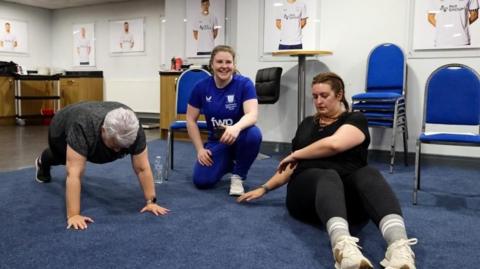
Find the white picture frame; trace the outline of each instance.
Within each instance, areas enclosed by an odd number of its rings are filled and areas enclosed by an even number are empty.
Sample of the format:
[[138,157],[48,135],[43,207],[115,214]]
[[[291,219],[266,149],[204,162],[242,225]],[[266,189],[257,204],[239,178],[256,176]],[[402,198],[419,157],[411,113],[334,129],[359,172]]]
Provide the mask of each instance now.
[[[471,25],[462,26],[461,19],[465,14],[463,12],[467,13],[466,18],[468,21],[469,11],[466,9],[470,3],[474,3],[478,6],[479,0],[462,0],[460,4],[444,3],[439,0],[413,0],[413,6],[411,19],[412,21],[411,34],[412,32],[411,45],[412,53],[425,51],[444,50],[449,50],[476,49],[480,48],[480,18]],[[441,21],[434,26],[430,21],[429,14],[433,15],[433,20],[436,22]]]
[[73,67],[92,67],[96,65],[95,60],[95,23],[86,23],[84,24],[74,24],[72,27],[73,43],[72,47],[72,51]]
[[137,18],[133,19],[113,20],[109,21],[110,51],[113,54],[121,55],[122,54],[128,54],[141,52],[145,52],[144,29],[144,18]]
[[[289,1],[293,3],[287,3],[287,0],[264,0],[263,13],[263,18],[264,20],[262,42],[264,47],[260,49],[265,54],[269,55],[274,51],[278,51],[280,48],[282,32],[283,30],[283,35],[291,40],[286,41],[287,45],[291,45],[294,40],[300,41],[303,50],[314,50],[318,49],[319,42],[318,37],[318,24],[320,20],[317,15],[318,1],[312,0],[303,0]],[[282,27],[278,29],[276,24],[277,20],[286,25],[285,20],[281,20],[281,18],[286,16],[292,21],[298,22],[301,19],[305,19],[306,23],[301,30],[290,27]],[[284,11],[290,11],[295,10],[295,13],[285,14]],[[286,5],[292,5],[289,9]],[[304,12],[305,10],[306,14],[300,14]],[[295,16],[301,16],[298,18]]]
[[22,21],[13,19],[0,18],[0,53],[13,53],[28,54],[28,25],[26,21]]
[[225,35],[226,29],[225,21],[226,5],[225,0],[186,0],[186,39],[185,54],[187,58],[208,58],[212,49],[216,46],[225,44]]

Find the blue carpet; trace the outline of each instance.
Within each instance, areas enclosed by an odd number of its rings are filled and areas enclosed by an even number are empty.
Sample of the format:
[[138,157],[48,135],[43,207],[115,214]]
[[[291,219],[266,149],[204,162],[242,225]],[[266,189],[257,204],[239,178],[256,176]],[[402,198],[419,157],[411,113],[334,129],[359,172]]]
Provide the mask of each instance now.
[[[195,157],[193,146],[189,143],[176,142],[176,166],[167,183],[157,186],[158,203],[172,210],[168,216],[158,217],[138,212],[143,205],[143,196],[128,158],[104,165],[88,164],[82,187],[82,213],[96,220],[86,231],[65,230],[64,167],[56,167],[52,170],[53,180],[49,185],[34,182],[34,168],[0,173],[0,268],[296,268],[333,268],[333,260],[327,236],[323,228],[303,223],[290,217],[284,206],[285,186],[271,193],[259,201],[249,204],[238,204],[228,194],[228,181],[222,181],[215,189],[203,191],[195,189],[191,182],[192,165]],[[411,206],[413,167],[397,166],[394,174],[387,174],[387,163],[373,163],[388,179],[401,201],[410,236],[419,238],[419,244],[414,248],[417,255],[417,268],[476,268],[480,262],[478,255],[480,248],[480,192],[479,169],[450,166],[426,166],[423,170],[423,191],[419,192],[419,206]],[[378,268],[385,251],[385,244],[375,226],[369,223],[358,234],[364,253]],[[252,188],[259,185],[272,174],[281,156],[255,162],[245,186]],[[166,151],[165,141],[157,140],[149,143],[150,159]]]

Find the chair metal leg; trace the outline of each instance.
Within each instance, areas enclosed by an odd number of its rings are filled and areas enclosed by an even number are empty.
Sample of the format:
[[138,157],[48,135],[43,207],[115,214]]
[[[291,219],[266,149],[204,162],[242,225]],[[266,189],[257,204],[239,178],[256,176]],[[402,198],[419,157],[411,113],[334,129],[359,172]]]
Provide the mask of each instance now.
[[165,179],[168,180],[169,175],[170,171],[171,161],[172,156],[171,155],[171,146],[170,148],[171,140],[171,130],[169,129],[167,136],[167,148],[166,161],[166,165],[164,166],[166,170],[165,173]]
[[393,173],[395,157],[395,150],[396,132],[396,123],[394,123],[392,130],[392,135],[390,149],[390,168],[389,173],[391,174]]
[[407,116],[405,112],[404,119],[403,135],[404,147],[404,158],[405,166],[408,166],[408,133]]
[[418,171],[416,171],[417,175],[417,184],[416,186],[417,190],[421,190],[421,166],[422,162],[421,155],[421,142],[419,142],[418,149],[418,155],[419,153],[418,162]]
[[170,159],[169,166],[172,171],[174,167],[174,131],[172,130],[170,130],[169,135],[170,133],[169,140],[169,146],[170,156],[169,161]]
[[409,139],[408,125],[406,112],[405,111],[404,120],[405,128],[405,132],[407,140]]
[[404,155],[404,162],[405,166],[408,166],[408,144],[406,131],[406,127],[407,126],[403,127],[403,139]]
[[397,127],[399,124],[398,122],[400,118],[400,109],[399,100],[397,100],[395,104],[393,121],[392,136],[391,146],[390,157],[391,157],[390,162],[390,173],[394,173],[393,172],[395,157],[395,147],[396,141]]
[[418,191],[420,188],[420,161],[421,147],[421,143],[418,139],[416,144],[415,161],[415,175],[414,179],[413,198],[413,204],[416,205],[417,203],[417,195]]
[[390,155],[390,173],[393,173],[395,157],[395,143],[396,139],[397,127],[396,119],[394,119],[395,123],[394,121],[392,132],[391,146]]

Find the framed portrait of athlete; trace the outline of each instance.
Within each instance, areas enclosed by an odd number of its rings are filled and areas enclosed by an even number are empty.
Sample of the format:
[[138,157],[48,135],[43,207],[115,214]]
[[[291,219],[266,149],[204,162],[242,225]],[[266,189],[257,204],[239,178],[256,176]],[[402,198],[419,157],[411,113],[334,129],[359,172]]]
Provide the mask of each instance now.
[[114,54],[125,54],[143,52],[145,51],[144,36],[144,18],[136,18],[134,19],[113,20],[109,22],[110,44],[110,52]]
[[263,53],[268,54],[274,51],[285,50],[315,50],[318,46],[318,38],[319,18],[317,17],[318,1],[312,0],[264,0],[264,8],[263,43]]
[[84,24],[74,24],[72,29],[73,39],[73,44],[72,49],[73,66],[95,66],[95,38],[94,23],[88,23]]
[[0,18],[0,53],[28,53],[28,42],[27,22],[18,20]]
[[440,50],[469,49],[480,48],[480,33],[479,4],[480,0],[415,0],[413,11],[413,29],[412,50]]
[[225,13],[226,11],[225,0],[186,0],[186,39],[185,54],[187,58],[206,58],[210,57],[211,52],[216,45],[225,44]]

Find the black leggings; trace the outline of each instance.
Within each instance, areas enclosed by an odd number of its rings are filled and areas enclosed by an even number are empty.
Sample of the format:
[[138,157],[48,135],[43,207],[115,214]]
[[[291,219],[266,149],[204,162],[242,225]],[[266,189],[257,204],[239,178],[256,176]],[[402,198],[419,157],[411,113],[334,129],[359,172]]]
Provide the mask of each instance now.
[[385,216],[391,214],[395,214],[402,215],[401,208],[397,199],[389,185],[377,169],[368,166],[359,169],[350,175],[342,177],[334,170],[313,168],[303,171],[290,180],[287,189],[286,205],[289,212],[292,216],[303,221],[316,222],[319,220],[325,225],[328,220],[333,217],[341,217],[349,221],[349,223],[360,223],[370,219],[378,226],[381,219]]
[[49,147],[43,151],[41,155],[41,159],[42,167],[47,168],[51,166],[58,165],[66,165],[66,153],[67,147],[66,138],[64,137],[57,138],[53,138],[49,135],[48,141],[49,143]]

